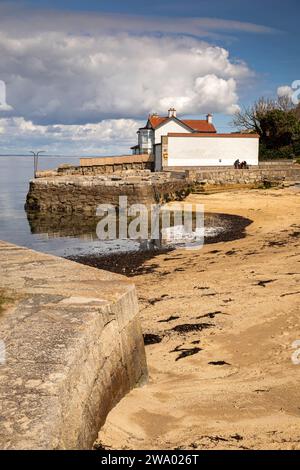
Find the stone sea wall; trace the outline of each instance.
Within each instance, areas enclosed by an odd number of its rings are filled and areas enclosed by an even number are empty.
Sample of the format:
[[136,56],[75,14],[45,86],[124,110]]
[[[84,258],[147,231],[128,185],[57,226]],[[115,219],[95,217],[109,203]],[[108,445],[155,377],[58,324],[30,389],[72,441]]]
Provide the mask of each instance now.
[[209,184],[218,184],[222,185],[231,184],[255,184],[260,183],[266,180],[273,182],[296,181],[300,181],[300,165],[294,165],[263,165],[257,168],[252,167],[247,170],[228,168],[223,169],[215,168],[205,168],[185,169],[186,177],[194,181],[200,181]]
[[119,202],[119,196],[128,196],[128,204],[140,203],[147,205],[181,199],[188,195],[192,188],[191,183],[184,179],[179,179],[171,178],[170,173],[159,173],[141,172],[135,175],[128,174],[105,176],[59,176],[39,178],[31,181],[26,203],[26,209],[30,211],[55,212],[96,214],[96,210],[99,204],[107,203],[118,206]]
[[[65,173],[59,170],[40,172],[37,178],[31,181],[25,207],[29,211],[36,211],[50,213],[80,214],[95,215],[98,205],[105,203],[119,206],[119,196],[127,196],[129,204],[141,203],[147,205],[167,202],[171,200],[181,200],[191,192],[199,183],[211,185],[230,185],[235,184],[248,185],[259,184],[266,181],[277,184],[286,181],[300,181],[300,165],[286,162],[273,164],[265,162],[257,167],[251,167],[247,170],[235,169],[231,167],[169,167],[167,171],[153,173],[149,170],[124,170],[105,174],[101,173],[85,175],[80,172],[85,169],[92,172],[97,168],[94,159],[87,159],[86,166],[78,168],[78,175],[73,167],[65,167]],[[112,156],[106,159],[111,160]]]
[[85,266],[60,258],[36,252],[0,241],[0,339],[5,347],[5,355],[0,358],[0,449],[87,449],[91,447],[109,411],[128,391],[146,380],[147,372],[143,340],[138,315],[138,304],[134,285],[121,276]]

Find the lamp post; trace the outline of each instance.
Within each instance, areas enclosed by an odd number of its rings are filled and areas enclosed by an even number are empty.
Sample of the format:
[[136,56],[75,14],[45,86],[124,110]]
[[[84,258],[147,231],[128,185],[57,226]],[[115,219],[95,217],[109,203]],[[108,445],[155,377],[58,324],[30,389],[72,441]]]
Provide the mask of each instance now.
[[41,153],[44,153],[44,151],[37,151],[39,152],[30,151],[30,153],[32,153],[34,157],[34,178],[36,178],[36,176],[38,169],[38,158]]

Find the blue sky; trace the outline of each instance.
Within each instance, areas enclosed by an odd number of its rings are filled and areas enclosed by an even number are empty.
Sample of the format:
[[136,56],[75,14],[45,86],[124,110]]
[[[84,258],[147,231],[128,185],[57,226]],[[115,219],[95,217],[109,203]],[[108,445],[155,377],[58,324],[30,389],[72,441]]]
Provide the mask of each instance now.
[[133,0],[121,1],[71,0],[32,0],[26,1],[5,1],[0,3],[0,29],[3,35],[0,45],[1,58],[0,77],[7,85],[7,98],[14,111],[0,111],[0,138],[6,151],[16,151],[30,144],[42,146],[48,150],[92,153],[102,152],[107,154],[125,150],[127,145],[135,139],[134,126],[144,119],[149,111],[161,111],[174,101],[182,115],[196,117],[212,111],[219,131],[232,131],[229,123],[237,106],[247,105],[260,96],[274,96],[279,86],[288,85],[300,78],[299,35],[299,2],[295,0],[271,0],[257,1],[217,0],[185,1],[171,0],[144,2]]

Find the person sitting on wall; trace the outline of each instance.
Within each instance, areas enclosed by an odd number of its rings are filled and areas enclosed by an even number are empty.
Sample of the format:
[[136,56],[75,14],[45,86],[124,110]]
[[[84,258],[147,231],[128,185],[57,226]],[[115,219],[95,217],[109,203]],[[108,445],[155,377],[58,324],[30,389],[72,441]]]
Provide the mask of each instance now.
[[236,169],[240,168],[240,162],[238,158],[234,163],[234,168]]
[[243,169],[249,169],[249,167],[246,161],[244,161],[240,164],[240,168]]

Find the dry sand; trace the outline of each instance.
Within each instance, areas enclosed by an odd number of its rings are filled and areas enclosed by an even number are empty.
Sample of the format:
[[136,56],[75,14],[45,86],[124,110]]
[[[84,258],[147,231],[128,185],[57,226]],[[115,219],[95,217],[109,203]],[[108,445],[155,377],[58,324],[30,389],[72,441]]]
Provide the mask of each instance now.
[[[188,201],[204,203],[207,211],[241,215],[253,220],[244,239],[207,245],[200,251],[179,250],[158,256],[144,263],[150,270],[133,278],[138,290],[143,333],[160,335],[162,342],[146,346],[147,357],[150,375],[148,384],[131,392],[113,409],[99,435],[99,440],[104,447],[117,449],[300,449],[300,367],[291,363],[292,343],[300,338],[299,308],[300,304],[300,192],[292,189],[268,190],[247,190],[205,195],[190,195]],[[186,331],[190,327],[173,328],[185,324],[197,325],[198,330]],[[185,350],[193,355],[179,358]]]

